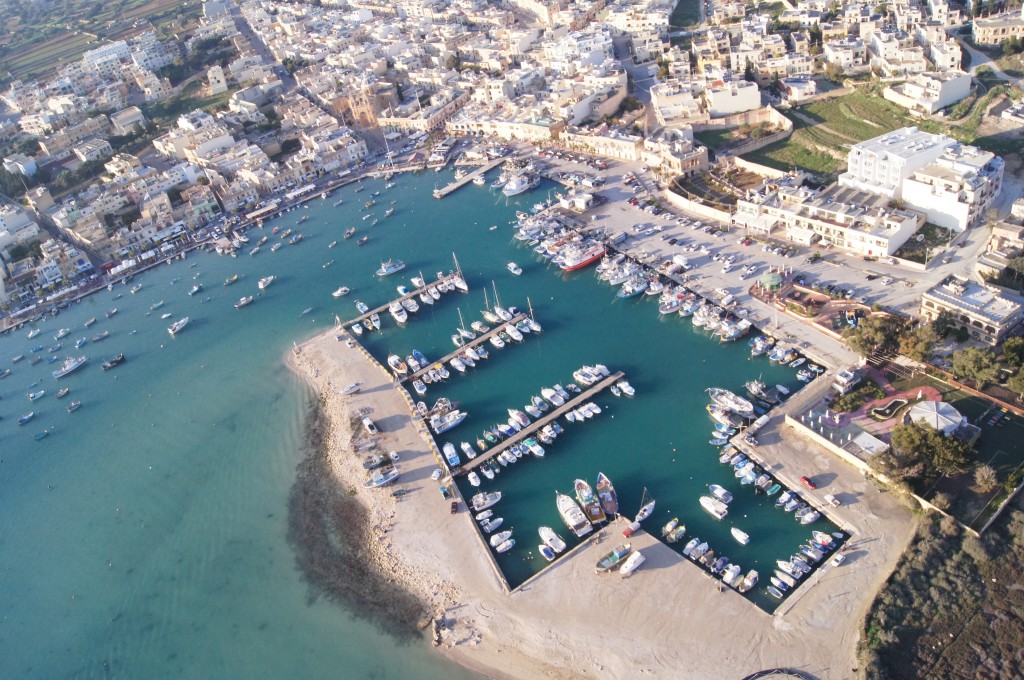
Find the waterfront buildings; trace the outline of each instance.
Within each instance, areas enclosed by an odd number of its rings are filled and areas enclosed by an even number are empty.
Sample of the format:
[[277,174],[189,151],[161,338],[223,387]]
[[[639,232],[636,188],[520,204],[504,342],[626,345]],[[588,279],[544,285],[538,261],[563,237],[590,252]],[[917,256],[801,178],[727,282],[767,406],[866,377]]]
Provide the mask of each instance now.
[[929,290],[922,297],[921,314],[929,320],[933,320],[943,311],[949,312],[958,327],[966,329],[974,339],[989,345],[996,345],[1019,326],[1024,318],[1024,302],[1021,298],[1004,293],[993,287],[963,278],[951,276]]

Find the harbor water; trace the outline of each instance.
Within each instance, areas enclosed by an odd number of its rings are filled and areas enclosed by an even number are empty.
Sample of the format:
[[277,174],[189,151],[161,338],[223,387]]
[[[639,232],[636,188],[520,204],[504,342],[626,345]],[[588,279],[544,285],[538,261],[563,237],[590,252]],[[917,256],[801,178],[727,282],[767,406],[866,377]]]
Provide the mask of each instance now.
[[[566,275],[511,239],[513,217],[558,188],[550,183],[513,199],[471,184],[441,201],[430,198],[432,188],[452,175],[427,173],[351,185],[249,232],[250,243],[236,258],[200,253],[136,276],[132,283],[90,296],[37,326],[43,331],[31,341],[24,330],[0,339],[0,367],[13,370],[0,384],[0,463],[4,630],[0,649],[10,673],[19,677],[281,677],[286,675],[368,677],[460,677],[422,644],[406,644],[309,587],[289,542],[289,498],[304,451],[310,394],[281,362],[291,345],[356,314],[355,299],[376,307],[397,296],[396,287],[421,271],[428,280],[453,268],[454,251],[471,289],[425,306],[401,329],[384,313],[384,330],[360,339],[380,359],[417,348],[432,359],[450,353],[460,310],[467,326],[496,292],[504,306],[532,307],[545,331],[500,350],[489,347],[490,358],[428,391],[427,402],[443,396],[459,401],[470,417],[437,441],[470,442],[546,386],[569,383],[580,365],[598,363],[623,372],[637,391],[633,399],[598,396],[603,413],[583,423],[568,424],[542,460],[524,460],[481,487],[501,490],[505,498],[494,508],[518,543],[497,561],[513,586],[543,568],[536,527],[547,524],[569,540],[555,507],[555,490],[571,494],[575,477],[593,482],[600,471],[613,479],[625,514],[636,514],[645,487],[658,504],[646,528],[653,532],[674,516],[687,526],[686,540],[695,535],[763,580],[751,596],[763,608],[776,603],[763,591],[776,559],[787,559],[811,532],[735,479],[708,441],[713,425],[704,409],[709,386],[743,392],[743,382],[758,377],[796,389],[795,370],[750,357],[746,341],[723,344],[679,317],[660,318],[651,297],[622,300],[589,269]],[[709,483],[722,484],[736,496],[725,521],[714,520],[697,503]],[[89,364],[56,383],[50,375],[61,363],[45,361],[59,328],[71,328],[56,356],[88,356]],[[271,253],[274,226],[303,233],[303,241]],[[382,279],[373,272],[388,257],[405,261],[406,270]],[[752,537],[749,546],[737,545],[728,532],[735,525]],[[107,372],[100,362],[123,351],[127,361]],[[191,323],[174,338],[165,329],[184,315]],[[237,311],[232,304],[244,295],[255,295],[254,303]],[[278,279],[261,294],[256,281],[270,274]],[[264,233],[269,240],[254,257],[247,253]],[[505,268],[513,259],[524,269],[518,278]],[[31,403],[25,395],[43,388],[47,395]],[[343,285],[352,291],[336,299],[330,292]],[[17,420],[31,410],[37,415],[23,427]],[[53,395],[63,385],[72,391],[60,401]],[[91,338],[106,329],[111,336],[95,344]],[[82,401],[75,413],[65,411],[70,401]],[[813,528],[832,530],[823,518]]]

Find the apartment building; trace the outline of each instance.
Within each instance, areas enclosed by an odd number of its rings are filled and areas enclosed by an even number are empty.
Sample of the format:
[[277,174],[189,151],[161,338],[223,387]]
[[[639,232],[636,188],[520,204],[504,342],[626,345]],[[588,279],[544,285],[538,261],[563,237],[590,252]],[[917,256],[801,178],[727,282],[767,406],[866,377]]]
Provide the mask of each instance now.
[[883,91],[884,98],[910,110],[930,115],[967,97],[971,89],[971,75],[959,70],[941,72],[920,73],[912,76],[905,82],[888,87]]
[[906,127],[853,145],[848,155],[846,172],[839,176],[839,185],[880,195],[891,199],[900,198],[903,181],[915,171],[933,162],[956,142],[946,135],[924,132],[915,127]]
[[976,17],[973,22],[972,36],[976,43],[984,45],[997,45],[1011,38],[1024,38],[1024,6],[1018,11],[1005,13],[988,17]]
[[907,207],[925,213],[929,222],[957,232],[961,232],[980,223],[985,218],[985,213],[1001,190],[1004,171],[1004,160],[990,152],[958,143],[947,148],[944,153],[931,163],[915,171],[903,182],[902,197]]

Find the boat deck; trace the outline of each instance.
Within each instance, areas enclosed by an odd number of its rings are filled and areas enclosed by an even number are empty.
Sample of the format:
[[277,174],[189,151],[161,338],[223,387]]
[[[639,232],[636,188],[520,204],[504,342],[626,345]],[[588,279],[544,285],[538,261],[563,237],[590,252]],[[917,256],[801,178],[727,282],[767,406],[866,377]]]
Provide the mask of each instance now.
[[460,467],[457,474],[467,474],[488,460],[498,455],[513,445],[530,436],[570,410],[574,409],[591,399],[599,393],[624,378],[625,374],[620,371],[611,374],[574,397],[561,406],[546,413],[516,434],[498,442],[492,447]]
[[510,323],[515,324],[526,318],[527,314],[521,314],[514,317],[508,322],[503,322],[500,326],[493,328],[485,334],[479,335],[474,340],[466,342],[464,346],[460,347],[451,353],[435,361],[431,361],[426,368],[422,369],[400,379],[400,381],[414,381],[429,371],[431,367],[439,363],[445,364],[451,359],[461,354],[467,348],[479,346],[495,335],[504,330],[506,325]]
[[411,298],[416,297],[420,294],[437,287],[440,283],[450,281],[460,276],[461,272],[455,272],[442,278],[429,283],[422,287],[411,291],[405,295],[390,301],[357,317],[341,322],[340,326],[344,328],[348,328],[355,324],[363,321],[369,318],[374,314],[381,314],[388,312],[389,306],[395,302],[400,303]]
[[435,198],[440,199],[445,197],[473,180],[477,176],[485,173],[503,163],[507,158],[501,157],[486,164],[445,186],[445,187],[434,190],[433,194]]

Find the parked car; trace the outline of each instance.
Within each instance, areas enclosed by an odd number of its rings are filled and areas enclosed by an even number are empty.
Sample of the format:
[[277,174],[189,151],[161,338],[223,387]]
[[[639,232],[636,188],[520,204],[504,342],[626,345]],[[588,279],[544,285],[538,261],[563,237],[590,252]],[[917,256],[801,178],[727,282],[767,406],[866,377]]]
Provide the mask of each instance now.
[[843,563],[845,559],[845,555],[841,553],[837,553],[830,562],[833,567],[838,566]]
[[803,485],[809,489],[813,490],[817,488],[817,487],[813,480],[806,476],[801,476],[800,481]]

